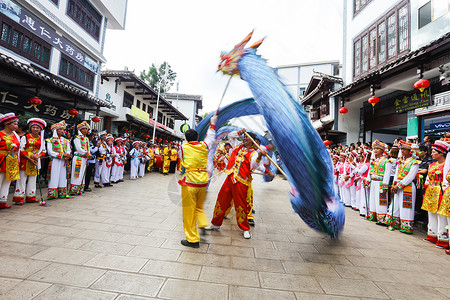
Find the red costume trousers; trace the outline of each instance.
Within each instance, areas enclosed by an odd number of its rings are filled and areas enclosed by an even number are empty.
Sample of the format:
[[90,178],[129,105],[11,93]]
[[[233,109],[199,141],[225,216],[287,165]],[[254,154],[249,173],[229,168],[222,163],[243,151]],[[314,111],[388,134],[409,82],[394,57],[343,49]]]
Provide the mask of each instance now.
[[236,213],[236,217],[237,223],[240,229],[247,231],[250,229],[247,218],[250,207],[247,201],[247,196],[248,186],[238,181],[234,182],[232,175],[229,175],[222,186],[217,199],[213,215],[212,224],[217,226],[221,226],[227,210],[231,207],[233,199]]

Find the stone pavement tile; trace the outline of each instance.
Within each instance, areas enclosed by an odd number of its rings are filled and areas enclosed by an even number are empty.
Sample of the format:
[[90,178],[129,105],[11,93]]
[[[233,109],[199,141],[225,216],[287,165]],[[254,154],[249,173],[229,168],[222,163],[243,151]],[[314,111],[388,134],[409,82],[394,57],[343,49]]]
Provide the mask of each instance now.
[[281,242],[275,241],[273,242],[275,249],[282,250],[297,251],[318,253],[318,251],[316,247],[312,244],[308,244],[289,242]]
[[257,232],[253,233],[252,231],[252,239],[261,240],[272,241],[276,241],[289,242],[289,239],[287,235],[275,234],[261,233]]
[[171,249],[176,250],[193,252],[200,253],[206,253],[208,249],[208,244],[204,243],[203,239],[200,242],[200,248],[195,248],[183,246],[181,243],[181,239],[175,239],[177,240],[172,239],[168,239],[159,247],[166,249]]
[[227,285],[211,283],[194,281],[183,280],[175,279],[168,279],[162,288],[158,296],[159,298],[178,299],[205,299],[224,300],[228,299],[228,287]]
[[289,240],[288,241],[296,243],[315,244],[319,244],[328,245],[330,244],[329,239],[330,238],[325,236],[319,237],[311,237],[300,235],[296,235],[294,236],[288,236]]
[[125,273],[119,272],[109,271],[95,282],[91,287],[93,289],[130,294],[141,296],[148,296],[152,297],[156,296],[164,282],[164,279],[145,275]]
[[370,249],[358,249],[358,251],[362,254],[367,257],[380,258],[384,258],[388,257],[393,260],[398,259],[404,259],[405,255],[400,251],[390,250],[385,250],[381,251],[378,249],[372,248]]
[[38,221],[38,223],[46,225],[53,225],[60,226],[71,227],[80,222],[81,221],[76,220],[72,220],[65,218],[53,217],[49,217]]
[[360,267],[343,265],[333,265],[334,268],[339,274],[342,278],[351,279],[368,280],[378,282],[378,281],[387,282],[396,282],[396,280],[385,270],[377,268]]
[[77,234],[76,237],[85,239],[105,241],[114,242],[118,240],[126,234],[123,233],[109,232],[94,230],[84,230]]
[[127,234],[123,236],[115,242],[122,243],[133,245],[140,245],[145,246],[160,247],[166,241],[164,238],[152,237],[146,237],[144,236]]
[[34,244],[38,245],[42,245],[52,247],[56,247],[67,248],[76,249],[82,246],[88,242],[90,241],[88,239],[84,239],[68,237],[62,236],[52,235],[34,242]]
[[155,299],[156,300],[158,298],[148,297],[143,297],[128,295],[121,294],[116,298],[113,300],[151,300]]
[[450,288],[434,288],[442,294],[448,296],[446,297],[450,298]]
[[223,256],[212,254],[208,254],[188,252],[182,252],[179,258],[178,257],[178,262],[180,262],[200,265],[204,266],[208,266],[223,267],[227,268],[231,266],[231,256]]
[[72,249],[55,247],[51,247],[46,249],[31,257],[33,259],[49,261],[56,262],[74,264],[82,264],[96,255],[96,253],[92,252]]
[[48,283],[35,282],[35,281],[24,280],[7,291],[8,292],[2,293],[0,291],[0,298],[3,299],[26,300],[31,299],[38,295],[43,291],[50,287],[52,285]]
[[[178,224],[168,223],[169,222],[158,223],[148,222],[144,221],[139,224],[139,227],[150,229],[154,229],[165,230],[171,231],[174,230],[177,225]],[[179,222],[178,220],[177,223]]]
[[81,237],[79,236],[84,230],[85,229],[77,228],[60,226],[50,225],[45,225],[41,230],[41,232],[44,232],[50,235],[57,235],[75,237]]
[[300,262],[304,261],[303,260],[298,251],[293,251],[278,250],[272,249],[263,249],[255,248],[255,257],[258,258],[276,259],[285,260],[292,260]]
[[169,261],[177,261],[177,260],[180,255],[181,251],[168,249],[150,247],[146,246],[136,246],[135,248],[130,251],[127,255],[128,256],[132,256],[143,257],[143,258],[160,260]]
[[104,300],[109,300],[116,299],[117,293],[104,292],[83,288],[54,284],[49,288],[32,300],[46,300],[50,299],[55,300],[65,300],[69,299],[74,300],[85,300],[89,299]]
[[202,281],[218,283],[235,285],[255,287],[259,287],[258,273],[254,271],[244,270],[240,270],[224,268],[213,267],[209,267],[203,266],[200,276],[199,281]]
[[65,285],[69,285],[83,287],[89,287],[93,283],[101,276],[107,271],[88,267],[55,263],[53,263],[48,266],[42,269],[28,278],[30,280],[61,284]]
[[242,299],[253,300],[270,300],[274,299],[285,300],[296,300],[295,296],[293,292],[271,290],[258,288],[253,288],[238,286],[230,286],[230,291],[229,300],[238,300]]
[[431,287],[424,286],[413,284],[396,283],[388,282],[378,282],[377,285],[387,294],[393,299],[403,299],[407,300],[414,299],[449,299],[446,297],[437,290]]
[[46,218],[47,217],[31,214],[23,213],[22,209],[20,212],[16,213],[11,213],[3,214],[5,215],[1,218],[8,220],[20,221],[32,223],[38,222],[38,223],[42,220]]
[[22,231],[31,232],[39,232],[45,225],[46,224],[33,223],[24,221],[8,220],[4,220],[6,221],[1,224],[0,223],[0,228],[5,231],[10,230]]
[[327,264],[319,263],[304,262],[286,261],[282,261],[287,274],[294,274],[314,276],[318,276],[329,277],[339,278],[338,273],[333,269],[331,265]]
[[139,235],[144,236],[148,236],[153,230],[154,229],[140,227],[126,226],[122,225],[118,225],[112,229],[111,228],[111,232],[127,234]]
[[169,231],[165,230],[161,230],[155,229],[157,230],[153,230],[148,236],[155,237],[157,237],[169,239],[184,239],[186,238],[184,232]]
[[308,292],[323,293],[322,289],[315,278],[310,276],[299,275],[285,274],[262,272],[259,273],[262,288],[274,289],[278,290],[291,291],[297,291]]
[[100,253],[85,263],[83,265],[88,266],[100,268],[113,270],[133,272],[137,272],[144,266],[147,261],[147,259],[132,257]]
[[121,244],[122,243],[113,242],[101,241],[93,240],[80,247],[79,250],[93,251],[92,252],[111,254],[121,255],[125,255],[133,249],[134,247],[133,245]]
[[[258,248],[274,249],[273,243],[272,241],[260,240],[250,239],[250,240],[239,238],[232,238],[231,241],[231,245],[236,246],[240,246]],[[212,240],[213,243],[218,243],[214,240]],[[224,243],[220,243],[218,244],[222,244]]]
[[199,277],[201,269],[201,266],[176,262],[158,261],[153,260],[149,260],[145,265],[139,272],[139,273],[159,276],[164,277],[171,277],[190,280],[197,280]]
[[445,287],[443,288],[449,287],[449,282],[441,279],[443,278],[441,277],[426,271],[433,271],[431,270],[423,270],[420,272],[415,272],[396,270],[386,270],[387,273],[396,279],[399,283],[406,284],[418,285],[434,287]]
[[254,253],[253,248],[236,246],[222,245],[215,244],[211,244],[208,249],[207,253],[221,255],[239,256],[242,257],[254,257]]
[[357,255],[362,255],[359,251],[351,247],[342,247],[331,245],[315,245],[319,253],[327,254],[342,255],[354,255],[359,256]]
[[73,226],[74,228],[78,228],[103,231],[108,231],[117,226],[117,224],[111,224],[95,222],[87,221],[82,221]]
[[285,272],[280,260],[254,258],[252,258],[233,256],[231,258],[231,267],[235,269],[240,269],[258,271],[274,272],[281,273],[285,273]]
[[295,292],[295,293],[297,300],[351,300],[362,299],[360,298],[351,297],[345,296],[337,296],[331,295],[319,294],[309,293]]
[[13,278],[26,278],[32,274],[36,272],[49,265],[51,263],[47,262],[41,261],[25,258],[2,255],[0,258],[0,276],[8,277]]
[[43,238],[48,236],[48,233],[45,231],[41,231],[44,233],[34,233],[15,230],[7,230],[9,229],[3,230],[3,228],[0,232],[0,241],[8,241],[15,242],[28,243],[32,243]]
[[232,243],[232,238],[228,236],[222,236],[212,235],[207,233],[205,236],[201,236],[202,241],[208,244],[214,244],[231,245]]
[[341,255],[333,255],[316,253],[304,252],[300,252],[301,256],[305,262],[314,262],[318,263],[335,264],[351,265],[351,263],[345,256]]
[[15,286],[22,282],[22,280],[20,279],[16,279],[0,277],[0,296],[3,295],[13,288]]
[[325,293],[330,294],[346,296],[363,297],[370,295],[371,298],[384,299],[389,299],[389,297],[371,281],[367,281],[351,279],[343,279],[324,277],[316,277],[323,289],[324,289]]
[[5,241],[0,244],[0,255],[9,255],[13,256],[30,257],[43,250],[47,249],[49,247],[44,246],[29,244]]
[[142,222],[141,221],[133,220],[119,217],[116,217],[112,218],[108,218],[102,223],[109,224],[118,225],[133,226],[138,227],[140,226]]

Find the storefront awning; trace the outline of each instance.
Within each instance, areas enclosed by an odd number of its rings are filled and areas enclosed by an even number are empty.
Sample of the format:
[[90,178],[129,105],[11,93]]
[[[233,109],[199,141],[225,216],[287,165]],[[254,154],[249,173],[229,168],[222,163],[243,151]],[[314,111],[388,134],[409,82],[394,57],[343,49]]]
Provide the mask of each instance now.
[[[154,127],[154,126],[144,121],[129,114],[126,114],[126,117],[128,122],[133,124],[133,123],[139,126],[142,126],[152,131]],[[164,129],[157,126],[155,131],[174,140],[181,140],[183,139],[178,136],[173,134],[169,131]]]

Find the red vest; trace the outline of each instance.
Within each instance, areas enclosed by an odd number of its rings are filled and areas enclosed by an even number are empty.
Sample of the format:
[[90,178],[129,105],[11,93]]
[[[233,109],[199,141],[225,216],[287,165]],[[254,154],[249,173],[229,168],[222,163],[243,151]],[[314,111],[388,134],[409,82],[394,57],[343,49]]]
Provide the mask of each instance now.
[[246,185],[250,184],[252,180],[250,164],[252,152],[256,151],[252,148],[246,148],[241,144],[233,150],[231,155],[225,172],[236,180]]

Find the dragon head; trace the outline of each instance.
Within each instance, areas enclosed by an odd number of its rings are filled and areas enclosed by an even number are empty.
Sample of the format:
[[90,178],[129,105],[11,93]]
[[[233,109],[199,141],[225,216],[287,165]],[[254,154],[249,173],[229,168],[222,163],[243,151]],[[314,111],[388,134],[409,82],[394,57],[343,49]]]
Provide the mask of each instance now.
[[[228,53],[221,53],[221,61],[219,64],[217,71],[221,71],[227,75],[235,75],[239,74],[238,63],[240,59],[243,55],[245,50],[245,46],[252,37],[253,31],[252,31],[239,43]],[[248,48],[257,48],[260,46],[264,39],[262,39],[252,45]]]

